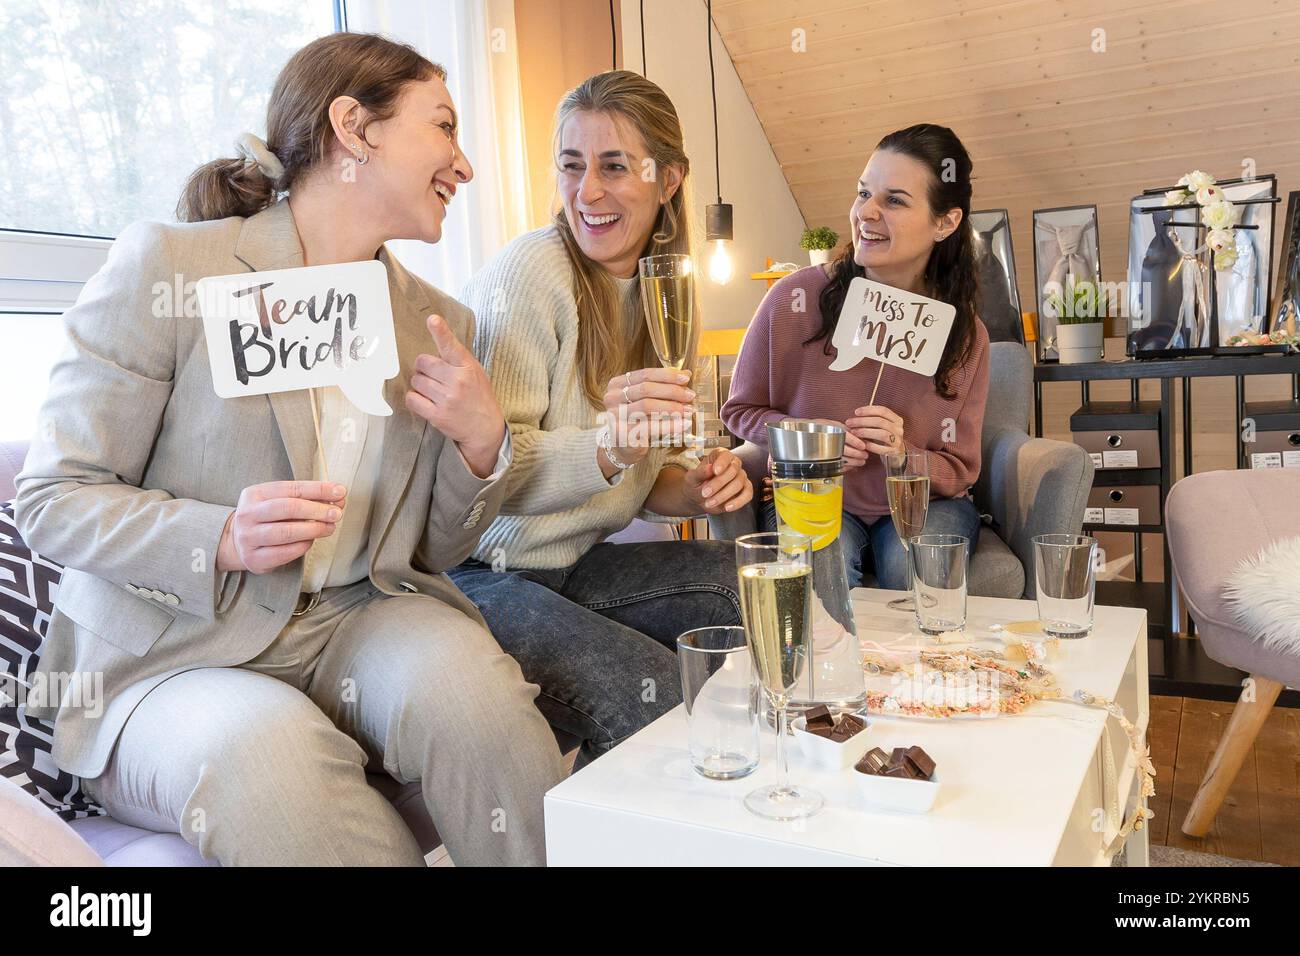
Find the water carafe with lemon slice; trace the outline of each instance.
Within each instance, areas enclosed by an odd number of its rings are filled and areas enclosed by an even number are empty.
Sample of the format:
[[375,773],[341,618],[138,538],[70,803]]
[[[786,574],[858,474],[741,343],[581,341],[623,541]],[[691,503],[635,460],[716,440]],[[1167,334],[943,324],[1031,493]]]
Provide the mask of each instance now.
[[811,659],[805,665],[791,694],[791,709],[803,709],[823,703],[835,710],[858,710],[865,702],[865,685],[861,647],[854,622],[840,531],[842,520],[845,429],[841,426],[804,419],[788,419],[767,426],[772,464],[772,479],[778,530],[799,532],[813,538],[813,589]]

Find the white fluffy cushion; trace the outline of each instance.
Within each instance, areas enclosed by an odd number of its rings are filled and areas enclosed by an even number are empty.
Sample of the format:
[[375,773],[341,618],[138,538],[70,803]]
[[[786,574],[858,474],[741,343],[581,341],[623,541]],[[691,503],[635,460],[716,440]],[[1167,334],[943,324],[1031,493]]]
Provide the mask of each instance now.
[[1242,561],[1230,576],[1224,588],[1224,598],[1240,627],[1267,651],[1300,656],[1300,537],[1277,540],[1254,557]]

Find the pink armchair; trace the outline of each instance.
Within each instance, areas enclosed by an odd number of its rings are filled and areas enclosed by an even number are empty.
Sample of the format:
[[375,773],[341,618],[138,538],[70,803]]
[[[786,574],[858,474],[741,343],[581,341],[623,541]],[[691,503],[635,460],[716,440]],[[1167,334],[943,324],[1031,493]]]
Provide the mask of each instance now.
[[[1236,567],[1275,543],[1300,537],[1300,471],[1280,469],[1207,472],[1186,477],[1172,488],[1166,504],[1167,530],[1175,580],[1183,593],[1206,654],[1218,662],[1250,674],[1181,828],[1186,835],[1197,837],[1205,836],[1259,731],[1284,686],[1300,687],[1300,651],[1270,648],[1242,623],[1241,616],[1224,590]],[[1276,569],[1289,578],[1293,589],[1300,581],[1300,567]]]

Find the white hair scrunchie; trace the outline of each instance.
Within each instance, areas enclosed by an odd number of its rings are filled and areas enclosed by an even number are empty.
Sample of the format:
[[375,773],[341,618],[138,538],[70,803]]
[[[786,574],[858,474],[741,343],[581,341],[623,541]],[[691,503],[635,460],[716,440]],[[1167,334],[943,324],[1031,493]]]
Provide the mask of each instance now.
[[235,142],[236,149],[246,162],[256,165],[263,175],[273,182],[278,181],[284,174],[284,166],[269,148],[266,142],[259,137],[252,133],[243,133]]

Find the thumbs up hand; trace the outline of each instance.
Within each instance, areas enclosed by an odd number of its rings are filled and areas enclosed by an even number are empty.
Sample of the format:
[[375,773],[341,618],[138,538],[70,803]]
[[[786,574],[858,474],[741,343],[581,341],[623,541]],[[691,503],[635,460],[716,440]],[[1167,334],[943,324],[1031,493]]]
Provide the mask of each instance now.
[[428,316],[427,325],[438,354],[421,354],[416,360],[405,402],[407,409],[424,419],[457,444],[474,474],[482,479],[494,470],[506,427],[503,414],[496,400],[487,374],[471,353],[459,340],[443,318],[437,314]]

